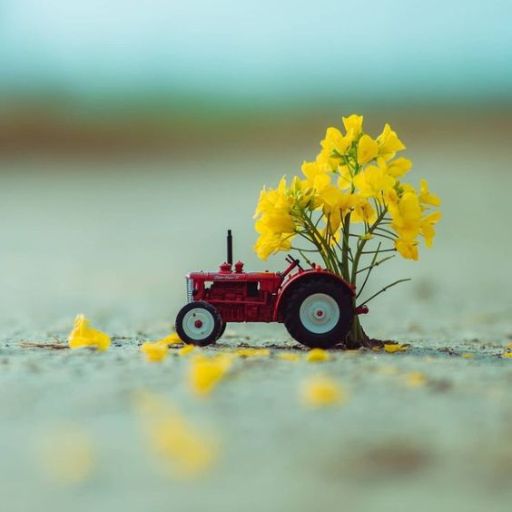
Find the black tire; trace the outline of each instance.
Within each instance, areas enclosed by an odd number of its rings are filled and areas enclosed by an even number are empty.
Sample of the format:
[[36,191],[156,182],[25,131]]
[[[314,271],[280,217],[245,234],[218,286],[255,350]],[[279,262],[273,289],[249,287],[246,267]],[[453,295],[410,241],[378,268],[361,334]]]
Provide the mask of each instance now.
[[[180,338],[186,343],[201,346],[205,346],[214,343],[220,336],[221,330],[224,323],[219,313],[215,307],[208,303],[203,301],[195,301],[187,304],[179,311],[175,323],[176,331]],[[201,325],[195,325],[196,322],[201,322]]]
[[[351,293],[340,283],[333,279],[325,278],[310,279],[303,283],[298,283],[295,288],[290,291],[288,296],[284,298],[286,302],[284,316],[284,323],[290,335],[301,344],[311,348],[330,348],[341,342],[343,342],[353,323],[354,313]],[[325,308],[317,307],[317,304],[325,304]],[[322,316],[318,316],[318,310],[322,310]],[[303,310],[301,314],[301,308],[304,304]]]
[[223,321],[222,322],[222,323],[220,331],[218,335],[217,339],[220,339],[223,335],[225,331],[227,323]]

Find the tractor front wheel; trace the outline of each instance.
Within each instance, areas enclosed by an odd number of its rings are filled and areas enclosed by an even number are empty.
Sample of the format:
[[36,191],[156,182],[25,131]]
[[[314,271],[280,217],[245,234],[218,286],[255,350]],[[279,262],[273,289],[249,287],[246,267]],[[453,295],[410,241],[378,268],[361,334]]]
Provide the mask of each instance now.
[[222,319],[216,308],[207,302],[200,301],[196,301],[187,304],[179,311],[175,323],[176,331],[180,338],[186,343],[202,346],[205,346],[213,343],[220,337],[223,325]]
[[302,344],[312,348],[330,348],[341,342],[343,342],[352,325],[354,314],[351,293],[334,280],[314,279],[298,285],[295,289],[290,291],[290,295],[286,297],[287,301],[284,317],[284,323],[290,335],[296,340]]

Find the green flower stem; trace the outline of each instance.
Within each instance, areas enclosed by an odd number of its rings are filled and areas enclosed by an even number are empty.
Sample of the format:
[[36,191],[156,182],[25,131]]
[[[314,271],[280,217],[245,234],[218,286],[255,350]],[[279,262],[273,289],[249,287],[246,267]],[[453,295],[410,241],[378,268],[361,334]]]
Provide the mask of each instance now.
[[363,303],[359,304],[359,307],[365,305],[376,297],[390,288],[398,284],[409,281],[412,279],[410,278],[404,278],[406,279],[401,279],[394,282],[386,286],[373,295],[369,298],[364,301]]
[[[377,259],[379,252],[382,243],[379,243],[371,262],[370,266],[369,266],[367,274],[364,280],[362,285],[359,287],[357,292],[356,299],[360,296],[366,285],[373,269],[375,267],[375,263]],[[357,276],[357,272],[356,270],[356,274]]]
[[[394,248],[389,248],[387,249],[383,249],[378,252],[396,252],[396,249]],[[370,251],[361,251],[361,253],[362,255],[367,254],[373,254],[377,251],[373,251],[374,250]]]
[[377,261],[372,265],[364,267],[364,268],[357,270],[357,274],[367,271],[368,269],[377,267],[384,262],[393,258],[397,255],[394,254],[392,255]]
[[303,215],[303,219],[308,226],[313,238],[317,240],[317,244],[316,245],[322,248],[320,251],[326,265],[330,270],[339,275],[341,274],[340,269],[338,266],[336,256],[332,250],[328,245],[315,226],[312,221],[307,215]]
[[342,270],[342,276],[345,280],[349,281],[349,271],[350,273],[349,265],[348,256],[350,248],[349,244],[350,226],[350,222],[351,214],[349,213],[344,217],[343,228],[343,233],[342,256],[341,268]]
[[[364,254],[363,250],[368,240],[366,239],[358,241],[357,248],[352,266],[352,273],[350,281],[355,287],[357,278],[357,272],[361,255]],[[387,209],[383,207],[383,209],[373,224],[368,228],[367,234],[372,234],[375,229],[380,223],[384,219]]]

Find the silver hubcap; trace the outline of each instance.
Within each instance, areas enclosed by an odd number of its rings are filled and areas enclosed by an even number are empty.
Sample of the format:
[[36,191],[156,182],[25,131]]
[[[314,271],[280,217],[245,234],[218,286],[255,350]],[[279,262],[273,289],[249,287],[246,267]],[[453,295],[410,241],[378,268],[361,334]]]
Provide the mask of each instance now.
[[194,308],[188,311],[184,316],[182,324],[183,329],[186,335],[195,340],[202,340],[210,336],[213,332],[215,325],[215,320],[212,314],[206,309],[198,307],[199,308]]
[[299,315],[302,325],[309,331],[316,334],[324,334],[332,330],[338,323],[340,316],[340,311],[338,303],[329,295],[321,293],[317,293],[311,295],[304,300],[300,306]]

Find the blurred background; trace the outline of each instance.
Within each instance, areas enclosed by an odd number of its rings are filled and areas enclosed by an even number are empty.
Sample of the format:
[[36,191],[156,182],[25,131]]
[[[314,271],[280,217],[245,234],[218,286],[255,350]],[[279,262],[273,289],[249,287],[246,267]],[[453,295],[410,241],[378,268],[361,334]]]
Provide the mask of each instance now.
[[[240,510],[240,504],[265,502],[283,510],[344,503],[350,509],[397,510],[399,502],[417,510],[509,510],[510,440],[510,375],[490,353],[512,338],[510,203],[512,114],[512,5],[511,0],[374,0],[261,1],[0,0],[0,308],[1,312],[0,385],[0,479],[6,510],[30,510],[45,502],[51,510],[140,509],[168,510],[172,501],[203,506],[206,491],[215,510]],[[149,367],[137,356],[137,343],[167,334],[185,298],[185,273],[215,268],[225,257],[225,229],[234,230],[235,259],[243,259],[248,270],[284,268],[284,254],[262,262],[254,256],[253,212],[261,187],[300,172],[301,161],[314,158],[326,128],[352,113],[364,114],[367,131],[375,136],[388,121],[408,147],[405,155],[415,163],[409,178],[417,185],[423,176],[443,199],[443,218],[432,250],[422,250],[420,262],[394,261],[375,272],[372,291],[403,276],[414,280],[377,298],[364,322],[370,335],[414,343],[410,353],[399,359],[403,371],[431,371],[428,391],[404,391],[382,375],[392,375],[386,354],[353,358],[341,353],[328,369],[357,395],[348,406],[328,415],[307,415],[292,401],[308,364],[288,370],[274,358],[249,370],[208,403],[196,406],[183,389],[181,359],[169,357],[164,365]],[[167,391],[203,425],[215,424],[225,435],[227,463],[201,491],[152,476],[131,433],[131,391],[147,386]],[[58,506],[52,489],[37,477],[29,441],[34,431],[68,418],[91,428],[102,448],[96,479],[66,494]],[[22,342],[65,340],[75,315],[81,311],[118,339],[108,354],[54,352],[20,348]],[[293,346],[282,326],[237,327],[229,345],[257,334],[255,345],[271,342],[284,349]],[[454,345],[459,352],[480,350],[476,361],[450,357]]]
[[[0,221],[3,227],[0,260],[5,279],[1,291],[6,316],[27,315],[43,326],[52,318],[79,310],[130,311],[130,318],[171,318],[182,299],[184,272],[216,265],[224,256],[224,230],[230,226],[236,233],[236,256],[245,260],[250,268],[261,268],[252,251],[254,236],[251,216],[261,186],[274,184],[283,174],[298,174],[302,160],[313,158],[327,126],[340,124],[341,115],[363,113],[369,133],[379,134],[384,122],[390,122],[405,142],[415,166],[412,179],[429,178],[432,188],[444,198],[444,217],[435,249],[425,253],[421,263],[401,262],[396,275],[413,275],[419,285],[451,303],[475,288],[475,274],[485,275],[474,308],[494,307],[493,294],[505,277],[508,261],[500,247],[507,229],[512,95],[512,6],[507,0],[490,0],[484,6],[477,0],[367,2],[323,0],[309,4],[262,1],[257,3],[153,0],[143,4],[133,1],[0,0]],[[394,310],[405,296],[395,290],[389,303]],[[282,268],[279,256],[268,263],[270,268]],[[495,248],[491,264],[488,247]],[[386,281],[395,270],[388,266]]]

